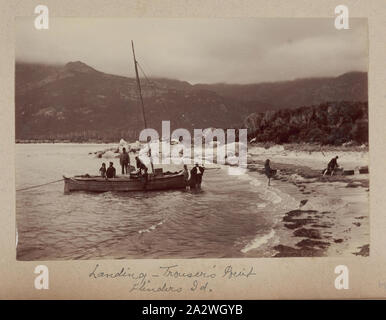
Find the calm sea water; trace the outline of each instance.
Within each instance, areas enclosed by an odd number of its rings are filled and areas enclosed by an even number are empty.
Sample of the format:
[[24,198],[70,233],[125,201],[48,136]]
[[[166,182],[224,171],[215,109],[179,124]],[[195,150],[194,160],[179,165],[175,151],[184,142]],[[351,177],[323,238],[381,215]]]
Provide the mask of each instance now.
[[[82,192],[67,194],[63,193],[64,181],[38,188],[17,192],[16,213],[18,235],[17,256],[18,260],[30,260],[124,258],[181,258],[265,256],[270,254],[267,245],[275,239],[275,227],[282,213],[278,208],[283,199],[277,191],[267,189],[265,177],[255,172],[238,176],[230,176],[226,167],[206,171],[203,180],[202,191],[173,191],[118,193],[108,192],[99,194]],[[110,159],[97,159],[88,153],[103,149],[104,145],[67,144],[17,144],[16,149],[16,189],[44,183],[61,178],[63,174],[72,175],[88,173],[97,174],[102,161],[106,162]],[[118,172],[120,171],[118,159],[112,159]]]

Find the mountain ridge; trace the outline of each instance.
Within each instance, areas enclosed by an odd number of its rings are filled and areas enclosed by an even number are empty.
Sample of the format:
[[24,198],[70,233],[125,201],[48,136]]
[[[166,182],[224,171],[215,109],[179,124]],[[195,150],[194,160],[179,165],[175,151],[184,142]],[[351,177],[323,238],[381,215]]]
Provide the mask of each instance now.
[[[49,136],[58,139],[117,139],[123,137],[127,139],[137,139],[139,133],[143,128],[141,111],[138,98],[137,86],[135,78],[113,75],[99,71],[80,61],[75,61],[59,66],[15,62],[15,95],[16,139],[41,139]],[[243,85],[224,84],[223,86],[208,84],[195,85],[185,81],[159,77],[141,80],[148,126],[160,131],[162,120],[170,120],[172,128],[185,128],[189,130],[196,128],[219,127],[223,128],[242,127],[245,119],[249,114],[317,104],[332,101],[367,101],[367,73],[359,72],[348,72],[337,77],[290,80],[283,82],[263,83]]]

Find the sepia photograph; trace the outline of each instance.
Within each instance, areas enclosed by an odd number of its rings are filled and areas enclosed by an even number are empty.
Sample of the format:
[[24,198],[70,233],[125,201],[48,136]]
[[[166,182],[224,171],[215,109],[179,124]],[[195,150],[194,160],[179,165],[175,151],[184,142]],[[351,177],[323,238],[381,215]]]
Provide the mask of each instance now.
[[15,17],[15,155],[16,177],[16,259],[22,261],[121,259],[263,258],[288,257],[366,257],[370,256],[368,100],[368,18],[350,18],[350,29],[337,29],[332,18],[238,18],[219,19],[50,17],[49,29],[39,30],[34,24],[35,17]]

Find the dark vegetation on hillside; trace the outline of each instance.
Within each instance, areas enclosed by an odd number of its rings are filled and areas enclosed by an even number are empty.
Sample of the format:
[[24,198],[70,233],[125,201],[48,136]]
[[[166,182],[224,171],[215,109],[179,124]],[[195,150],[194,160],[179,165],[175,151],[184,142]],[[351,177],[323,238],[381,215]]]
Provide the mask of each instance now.
[[262,113],[254,113],[250,115],[245,119],[244,124],[248,129],[248,134],[250,138],[256,138],[256,142],[295,143],[305,142],[335,145],[339,145],[351,141],[355,143],[362,144],[368,142],[368,106],[366,102],[356,102],[340,101],[342,102],[325,103],[315,106],[292,109],[287,109],[276,111],[269,111]]

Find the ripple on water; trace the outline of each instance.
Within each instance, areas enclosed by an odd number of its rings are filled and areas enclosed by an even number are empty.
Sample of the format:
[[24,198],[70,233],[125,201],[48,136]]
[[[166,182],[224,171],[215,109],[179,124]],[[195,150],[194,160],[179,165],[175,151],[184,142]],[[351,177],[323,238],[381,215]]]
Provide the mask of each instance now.
[[[53,259],[130,258],[161,258],[238,257],[254,251],[248,247],[256,247],[259,243],[258,237],[263,236],[275,225],[275,218],[271,213],[274,205],[279,202],[280,195],[273,189],[267,191],[265,178],[255,174],[247,174],[239,176],[229,176],[227,169],[206,170],[201,192],[189,191],[144,192],[121,193],[109,192],[96,194],[81,192],[64,195],[62,183],[49,185],[31,192],[17,193],[17,223],[19,240],[17,254],[19,260]],[[95,174],[102,160],[89,157],[87,152],[94,151],[95,146],[40,145],[34,146],[17,145],[17,187],[37,184],[57,179],[64,172],[71,175],[86,173]],[[115,166],[119,167],[118,160],[113,159]],[[39,169],[44,167],[44,173]]]

